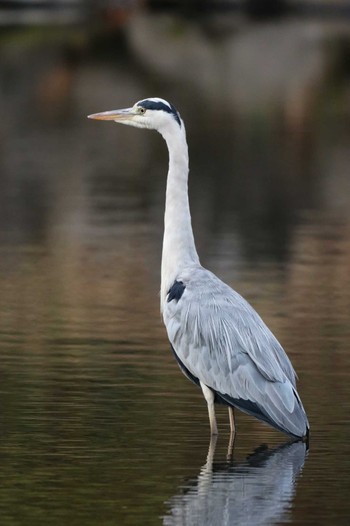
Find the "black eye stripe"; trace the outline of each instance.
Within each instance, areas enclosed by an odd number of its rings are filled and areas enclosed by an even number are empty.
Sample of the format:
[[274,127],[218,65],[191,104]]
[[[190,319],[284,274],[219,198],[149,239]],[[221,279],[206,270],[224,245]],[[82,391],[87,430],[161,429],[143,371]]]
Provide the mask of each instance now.
[[173,115],[173,116],[181,128],[181,121],[178,113],[176,109],[171,103],[168,107],[168,105],[162,102],[158,101],[154,101],[146,99],[147,100],[142,101],[138,103],[138,106],[144,108],[144,109],[157,110],[161,110]]

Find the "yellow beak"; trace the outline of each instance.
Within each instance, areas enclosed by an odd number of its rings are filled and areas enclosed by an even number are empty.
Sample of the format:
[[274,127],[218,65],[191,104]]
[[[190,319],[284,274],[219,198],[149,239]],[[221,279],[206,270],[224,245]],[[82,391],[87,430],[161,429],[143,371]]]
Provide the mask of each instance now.
[[89,119],[102,120],[111,120],[115,121],[128,120],[132,119],[134,116],[133,108],[127,108],[125,109],[115,110],[102,112],[89,115],[88,116]]

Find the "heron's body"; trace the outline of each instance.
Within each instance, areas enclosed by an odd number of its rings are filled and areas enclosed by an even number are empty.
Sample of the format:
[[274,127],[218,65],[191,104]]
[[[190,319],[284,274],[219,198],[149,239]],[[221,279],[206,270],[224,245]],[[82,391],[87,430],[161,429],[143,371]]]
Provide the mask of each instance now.
[[[231,408],[235,407],[266,422],[293,437],[302,438],[308,436],[309,424],[295,385],[295,372],[284,350],[256,312],[241,296],[212,273],[201,266],[196,250],[192,231],[188,195],[188,152],[184,125],[176,109],[164,100],[154,98],[139,101],[133,108],[92,115],[92,118],[114,120],[139,127],[155,129],[161,133],[167,143],[169,154],[169,168],[167,182],[161,279],[161,309],[168,336],[178,363],[186,376],[200,386],[207,401],[212,435],[217,433],[214,406],[215,402],[224,403]],[[231,429],[234,421],[230,412]]]

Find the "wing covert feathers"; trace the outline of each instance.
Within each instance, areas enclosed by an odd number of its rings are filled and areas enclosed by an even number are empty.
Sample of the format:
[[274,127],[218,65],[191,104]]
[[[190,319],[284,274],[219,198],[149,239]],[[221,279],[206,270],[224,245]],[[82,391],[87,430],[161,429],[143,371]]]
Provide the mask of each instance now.
[[308,421],[302,404],[295,387],[296,376],[291,363],[282,347],[252,307],[237,293],[218,279],[215,275],[197,265],[184,271],[176,279],[183,285],[180,299],[166,302],[163,313],[168,336],[178,360],[191,375],[212,389],[220,400],[260,419],[292,436],[303,437],[308,433]]

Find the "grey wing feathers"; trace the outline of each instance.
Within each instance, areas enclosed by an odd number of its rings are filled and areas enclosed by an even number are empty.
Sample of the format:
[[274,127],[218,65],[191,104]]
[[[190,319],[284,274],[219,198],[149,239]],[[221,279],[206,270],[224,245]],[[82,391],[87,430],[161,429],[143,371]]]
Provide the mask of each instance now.
[[251,306],[237,293],[218,279],[215,275],[201,267],[196,267],[180,276],[185,288],[180,300],[166,303],[163,314],[170,341],[179,359],[192,375],[220,394],[221,398],[228,403],[239,407],[244,411],[269,422],[276,427],[294,436],[304,436],[307,430],[307,419],[299,397],[295,388],[295,372],[285,352],[274,336]]

